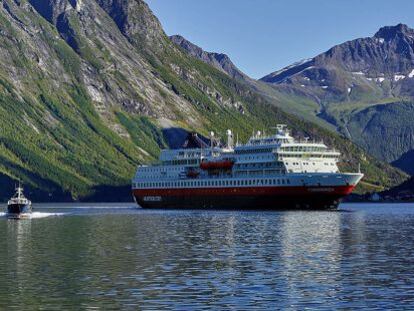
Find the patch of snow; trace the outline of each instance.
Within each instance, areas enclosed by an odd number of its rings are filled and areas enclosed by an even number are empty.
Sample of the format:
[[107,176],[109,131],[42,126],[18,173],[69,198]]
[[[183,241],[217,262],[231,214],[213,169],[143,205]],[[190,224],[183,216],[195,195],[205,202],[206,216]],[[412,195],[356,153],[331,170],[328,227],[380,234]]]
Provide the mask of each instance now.
[[360,71],[361,72],[352,72],[353,74],[358,75],[362,75],[366,74],[364,73]]
[[349,87],[347,88],[348,94],[351,93],[352,88]]
[[323,89],[327,89],[329,87],[325,85],[324,85],[320,87]]
[[396,82],[400,80],[405,78],[405,75],[394,75],[394,81],[396,81]]
[[301,84],[301,87],[305,87],[305,85]]
[[325,79],[322,79],[321,82],[325,82]]
[[378,42],[382,44],[384,43],[385,39],[383,38],[378,38],[377,41]]
[[310,78],[306,77],[304,77],[304,80],[309,81],[310,81]]
[[[299,66],[313,59],[311,58],[307,58],[309,59],[304,59],[294,63],[277,71],[270,75],[274,76],[278,75],[288,70],[297,66]],[[304,69],[307,69],[313,67],[311,66],[306,68]],[[301,73],[303,71],[302,69]]]
[[366,78],[367,80],[372,81],[374,79],[370,78]]
[[414,76],[414,68],[408,75],[409,78],[413,78]]
[[386,79],[383,77],[378,77],[380,78],[376,78],[376,81],[381,83]]

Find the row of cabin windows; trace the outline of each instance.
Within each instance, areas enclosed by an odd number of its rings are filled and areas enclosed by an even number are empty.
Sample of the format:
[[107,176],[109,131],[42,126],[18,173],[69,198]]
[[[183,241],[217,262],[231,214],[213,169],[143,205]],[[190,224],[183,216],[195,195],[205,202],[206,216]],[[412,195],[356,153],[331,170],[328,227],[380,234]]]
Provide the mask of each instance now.
[[292,146],[288,147],[283,147],[280,149],[281,151],[296,152],[322,152],[326,150],[326,148],[322,147],[297,146]]
[[[280,157],[293,158],[301,158],[303,157],[308,158],[309,156],[308,154],[279,154]],[[335,155],[316,155],[314,154],[310,156],[312,157],[313,158],[337,158],[337,156]]]
[[[316,165],[316,163],[313,163],[303,162],[302,165],[307,166],[311,164],[314,165]],[[326,166],[330,166],[329,165],[333,166],[336,164],[332,163],[326,163],[325,161],[324,165]],[[290,163],[295,166],[299,166],[301,164],[297,162],[292,162],[294,163]]]
[[197,181],[187,181],[165,182],[142,182],[134,183],[134,187],[139,188],[151,188],[174,187],[194,187],[217,186],[240,186],[273,185],[285,185],[290,184],[290,179],[251,179],[249,180],[219,180]]
[[268,153],[272,152],[272,148],[265,148],[261,149],[245,149],[247,150],[239,149],[235,150],[236,155],[237,154],[241,154],[258,153]]
[[163,164],[166,165],[185,165],[198,164],[200,162],[199,159],[183,159],[181,160],[173,160],[163,161]]
[[279,164],[274,162],[268,162],[266,163],[261,163],[243,164],[239,164],[236,166],[240,168],[257,167],[270,167],[279,166]]
[[140,169],[140,172],[149,173],[157,173],[161,172],[166,173],[168,171],[181,171],[184,169],[181,167],[171,167],[167,170],[159,168],[146,168],[142,169],[142,172]]

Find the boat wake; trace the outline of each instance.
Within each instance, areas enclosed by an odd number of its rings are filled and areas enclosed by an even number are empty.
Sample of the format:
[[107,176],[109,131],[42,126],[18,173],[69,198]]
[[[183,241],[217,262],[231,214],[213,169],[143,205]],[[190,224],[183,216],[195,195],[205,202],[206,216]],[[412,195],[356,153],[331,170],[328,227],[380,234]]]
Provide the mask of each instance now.
[[[33,212],[30,214],[28,214],[23,218],[28,219],[37,219],[41,218],[52,217],[63,216],[67,214],[68,213],[57,213],[39,212]],[[7,213],[5,212],[0,212],[0,217],[3,218],[7,218]]]
[[40,212],[33,212],[30,216],[30,218],[36,219],[39,218],[43,218],[57,216],[62,216],[68,213],[56,213]]

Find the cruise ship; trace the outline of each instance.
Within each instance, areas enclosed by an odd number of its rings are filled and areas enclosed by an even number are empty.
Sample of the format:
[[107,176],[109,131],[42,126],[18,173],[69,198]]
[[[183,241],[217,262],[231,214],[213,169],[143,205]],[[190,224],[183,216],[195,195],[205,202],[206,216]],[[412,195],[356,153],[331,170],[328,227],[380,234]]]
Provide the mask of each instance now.
[[340,152],[327,147],[323,142],[315,142],[308,139],[300,140],[294,139],[285,125],[278,125],[274,130],[275,134],[267,136],[260,132],[255,133],[245,144],[234,143],[232,131],[227,130],[227,144],[220,145],[211,133],[210,142],[202,139],[195,134],[190,134],[181,149],[162,150],[158,162],[152,165],[139,166],[132,181],[133,196],[137,204],[144,208],[237,209],[333,209],[338,206],[340,199],[351,193],[363,176],[361,172],[353,173],[340,172],[337,164],[340,160]]

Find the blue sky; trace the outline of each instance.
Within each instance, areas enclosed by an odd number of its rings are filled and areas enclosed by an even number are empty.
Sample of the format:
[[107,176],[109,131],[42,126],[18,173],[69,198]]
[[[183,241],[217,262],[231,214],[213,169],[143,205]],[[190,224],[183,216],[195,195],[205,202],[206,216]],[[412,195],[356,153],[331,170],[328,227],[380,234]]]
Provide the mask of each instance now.
[[254,78],[258,78],[301,59],[312,57],[324,51],[337,44],[360,37],[372,36],[381,26],[402,23],[414,28],[414,0],[395,0],[391,1],[381,0],[239,0],[146,0],[152,10],[159,19],[168,35],[179,34],[208,51],[220,52],[228,54],[236,65],[243,71]]

